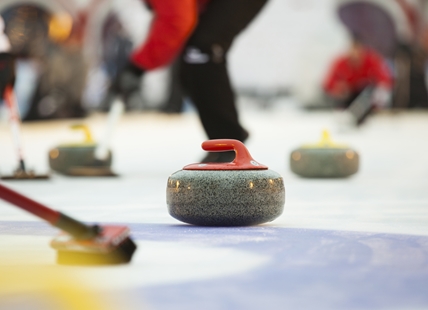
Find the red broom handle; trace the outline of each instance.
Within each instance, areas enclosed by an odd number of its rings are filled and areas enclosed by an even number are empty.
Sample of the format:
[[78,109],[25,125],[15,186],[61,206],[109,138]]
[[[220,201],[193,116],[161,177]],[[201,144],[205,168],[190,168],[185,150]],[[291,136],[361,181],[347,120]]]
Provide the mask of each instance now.
[[54,226],[67,232],[78,239],[91,239],[98,235],[100,228],[98,225],[87,225],[64,214],[55,210],[49,208],[8,188],[0,184],[0,198],[34,215],[47,221]]
[[0,198],[14,205],[31,213],[36,216],[41,218],[49,222],[54,225],[58,220],[60,216],[59,212],[51,209],[39,203],[16,192],[0,184]]

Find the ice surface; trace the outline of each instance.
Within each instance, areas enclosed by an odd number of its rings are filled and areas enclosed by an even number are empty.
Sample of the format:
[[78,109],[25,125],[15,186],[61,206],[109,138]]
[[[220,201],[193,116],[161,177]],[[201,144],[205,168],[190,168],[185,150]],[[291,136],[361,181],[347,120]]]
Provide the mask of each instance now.
[[[121,175],[117,178],[72,178],[56,175],[49,181],[6,182],[9,186],[63,212],[88,222],[111,222],[128,224],[140,246],[132,264],[118,269],[79,270],[75,274],[85,278],[117,278],[116,284],[102,285],[92,281],[94,288],[114,299],[135,298],[128,308],[147,303],[157,309],[198,309],[209,299],[208,309],[259,309],[263,304],[272,309],[282,309],[285,303],[295,308],[318,309],[407,309],[428,306],[427,294],[417,288],[427,283],[428,239],[428,166],[426,157],[428,146],[424,142],[428,125],[428,114],[412,112],[394,114],[390,113],[375,115],[360,129],[343,132],[336,130],[334,113],[325,111],[308,113],[300,109],[294,100],[277,100],[269,109],[263,109],[251,100],[240,100],[241,118],[252,134],[246,146],[255,159],[283,175],[286,189],[286,203],[283,215],[268,225],[246,228],[202,228],[183,225],[168,215],[165,200],[167,179],[170,174],[188,164],[198,161],[204,155],[200,145],[205,138],[197,116],[192,112],[174,116],[154,113],[129,113],[121,119],[113,138],[114,170]],[[331,130],[333,140],[354,146],[361,156],[361,170],[352,178],[340,180],[306,180],[293,175],[287,166],[290,151],[302,144],[316,142],[325,128]],[[53,254],[47,243],[56,231],[31,216],[0,201],[0,229],[2,253],[8,253],[6,264],[53,264]],[[47,170],[47,151],[56,144],[84,139],[80,134],[67,128],[76,121],[67,120],[23,124],[23,137],[28,166],[42,172]],[[3,121],[0,126],[0,171],[9,172],[15,167],[16,161],[7,127]],[[94,115],[85,120],[96,138],[101,137],[105,115]],[[370,289],[363,289],[370,282]]]

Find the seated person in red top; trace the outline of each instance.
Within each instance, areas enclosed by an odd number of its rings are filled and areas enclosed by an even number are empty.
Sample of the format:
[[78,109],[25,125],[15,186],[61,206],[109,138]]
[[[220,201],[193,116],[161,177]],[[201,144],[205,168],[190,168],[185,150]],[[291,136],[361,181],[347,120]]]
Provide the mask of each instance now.
[[352,45],[346,54],[341,56],[335,60],[328,73],[323,85],[326,94],[333,100],[335,107],[342,108],[348,108],[355,99],[366,89],[371,89],[370,104],[377,108],[385,108],[389,106],[391,98],[392,82],[392,76],[383,58],[379,54],[365,46],[356,35],[352,35]]
[[[235,95],[232,89],[227,68],[227,54],[236,36],[250,23],[263,7],[268,0],[145,0],[148,5],[154,13],[154,18],[147,38],[143,44],[135,49],[130,58],[129,62],[118,74],[111,87],[111,95],[121,95],[125,97],[138,86],[140,76],[145,72],[171,63],[176,56],[180,57],[179,67],[181,86],[198,110],[200,119],[209,139],[220,139],[225,138],[245,141],[249,134],[240,124],[235,103]],[[234,157],[234,152],[222,152],[220,153],[210,153],[202,162],[221,162],[232,161]]]

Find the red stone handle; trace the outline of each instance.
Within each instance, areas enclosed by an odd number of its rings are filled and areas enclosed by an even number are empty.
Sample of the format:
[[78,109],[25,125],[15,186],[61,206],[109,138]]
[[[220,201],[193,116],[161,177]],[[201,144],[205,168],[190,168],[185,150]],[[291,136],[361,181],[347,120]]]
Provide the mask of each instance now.
[[183,168],[185,170],[265,170],[269,168],[261,164],[254,160],[248,150],[243,143],[238,140],[228,139],[218,139],[216,140],[209,140],[202,143],[202,147],[205,151],[212,152],[216,152],[235,151],[236,157],[232,162],[228,163],[218,163],[196,164],[189,165]]

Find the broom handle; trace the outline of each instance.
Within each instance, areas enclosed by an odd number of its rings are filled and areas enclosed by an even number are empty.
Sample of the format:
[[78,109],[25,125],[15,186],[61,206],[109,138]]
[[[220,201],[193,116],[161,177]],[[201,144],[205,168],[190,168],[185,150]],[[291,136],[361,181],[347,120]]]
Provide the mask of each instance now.
[[95,237],[99,232],[99,228],[97,225],[89,226],[66,215],[43,205],[0,184],[0,198],[32,214],[49,222],[50,224],[67,232],[78,239],[89,239]]
[[106,160],[108,156],[109,146],[113,133],[115,126],[119,120],[120,117],[124,110],[124,104],[122,100],[118,96],[114,101],[111,107],[108,115],[107,124],[105,128],[104,137],[100,141],[95,151],[94,155],[96,159],[101,160]]

